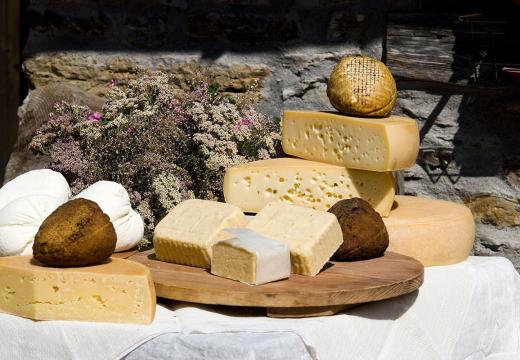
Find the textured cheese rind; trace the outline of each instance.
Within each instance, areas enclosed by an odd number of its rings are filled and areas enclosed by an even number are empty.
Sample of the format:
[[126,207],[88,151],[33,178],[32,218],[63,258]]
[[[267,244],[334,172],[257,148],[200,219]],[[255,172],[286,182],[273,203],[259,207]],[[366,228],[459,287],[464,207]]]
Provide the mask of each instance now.
[[265,206],[248,224],[248,228],[269,238],[280,241],[288,245],[291,253],[291,272],[298,274],[312,276],[317,275],[343,241],[342,231],[336,216],[330,213],[288,204],[272,202]]
[[69,200],[71,193],[70,188],[65,178],[61,173],[48,169],[42,169],[38,170],[33,170],[20,175],[7,183],[0,189],[0,210],[9,203],[19,198],[31,195],[45,195],[54,197],[64,203]]
[[412,119],[395,116],[380,119],[360,118],[330,113],[311,111],[285,111],[282,120],[282,146],[285,153],[309,160],[313,160],[343,166],[348,168],[375,171],[393,171],[408,168],[415,163],[419,147],[419,135],[417,123]]
[[154,245],[157,258],[162,261],[204,268],[209,269],[211,264],[211,250],[213,243],[234,237],[222,229],[229,227],[245,227],[246,219],[240,208],[230,204],[206,200],[190,199],[179,204],[166,215],[157,225],[154,232]]
[[0,311],[11,314],[36,320],[64,320],[146,324],[152,322],[155,314],[156,302],[155,290],[149,269],[145,266],[131,261],[113,258],[109,262],[99,265],[75,268],[56,268],[41,266],[33,262],[29,255],[0,258]]
[[15,200],[0,209],[0,256],[27,255],[31,255],[35,236],[44,220],[63,203],[61,199],[45,195],[29,195]]
[[236,238],[221,241],[213,245],[212,249],[211,272],[215,275],[239,281],[251,285],[258,285],[287,278],[289,277],[291,268],[290,254],[288,246],[282,242],[270,239],[256,233],[249,229],[231,229],[227,228],[226,231],[236,236]]
[[239,206],[245,212],[257,212],[270,202],[280,202],[312,208],[316,210],[326,211],[339,200],[357,197],[364,199],[382,216],[387,216],[392,206],[395,192],[391,173],[349,169],[340,166],[294,158],[276,158],[278,159],[262,160],[239,165],[227,169],[224,180],[224,194],[226,202]]
[[474,244],[475,234],[475,224],[471,211],[464,205],[447,201],[408,196],[395,196],[395,207],[391,212],[389,217],[383,219],[389,235],[389,245],[388,250],[410,256],[418,260],[425,266],[449,265],[463,261],[469,256]]
[[108,215],[116,231],[117,240],[115,252],[128,250],[136,246],[143,237],[144,233],[144,223],[140,215],[132,209],[130,199],[126,190],[121,184],[110,181],[99,181],[85,189],[75,196],[75,198],[84,198],[96,202],[104,213]]

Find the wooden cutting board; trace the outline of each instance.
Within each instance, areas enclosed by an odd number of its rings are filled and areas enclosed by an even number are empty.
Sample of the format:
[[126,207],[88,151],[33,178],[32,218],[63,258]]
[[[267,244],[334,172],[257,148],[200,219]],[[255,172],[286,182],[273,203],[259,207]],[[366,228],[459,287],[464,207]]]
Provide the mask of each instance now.
[[424,268],[420,262],[412,258],[387,251],[383,257],[369,260],[353,262],[329,262],[319,274],[313,277],[292,274],[289,279],[256,286],[251,286],[235,281],[215,276],[207,270],[188,266],[173,264],[156,260],[154,250],[149,250],[129,257],[128,259],[144,264],[150,268],[158,297],[196,303],[267,308],[267,315],[275,317],[298,317],[330,315],[356,304],[386,299],[409,293],[419,288],[423,281]]

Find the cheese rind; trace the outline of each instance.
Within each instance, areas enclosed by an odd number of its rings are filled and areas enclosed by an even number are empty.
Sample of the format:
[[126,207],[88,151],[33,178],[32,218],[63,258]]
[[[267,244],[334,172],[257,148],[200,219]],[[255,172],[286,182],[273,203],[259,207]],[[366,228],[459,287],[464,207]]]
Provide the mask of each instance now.
[[216,275],[245,283],[251,285],[258,285],[287,278],[289,277],[291,268],[290,254],[288,246],[281,242],[267,238],[248,229],[228,229],[225,230],[238,237],[231,239],[222,241],[213,245],[213,253],[211,263],[211,272]]
[[127,260],[112,258],[109,262],[99,265],[76,268],[57,268],[41,266],[33,262],[30,256],[0,257],[0,311],[11,314],[36,320],[63,320],[149,324],[153,321],[156,305],[156,295],[150,272],[146,266]]
[[449,265],[463,261],[469,256],[472,249],[475,237],[475,223],[470,210],[464,205],[446,201],[409,196],[396,196],[394,208],[388,217],[383,219],[389,235],[389,245],[388,250],[410,256],[418,260],[425,266]]
[[275,159],[255,161],[226,169],[224,181],[224,195],[226,202],[239,206],[244,212],[257,212],[270,202],[280,202],[307,207],[317,210],[326,211],[339,200],[357,197],[364,199],[382,216],[387,216],[392,206],[395,192],[394,191],[393,176],[389,173],[350,169],[340,166],[294,158],[279,158]]
[[319,272],[342,243],[343,239],[342,231],[336,216],[330,213],[282,203],[269,203],[248,223],[247,228],[272,239],[280,241],[288,245],[291,253],[291,271],[297,274],[313,276]]
[[419,135],[417,123],[412,119],[396,116],[378,119],[353,117],[338,114],[312,111],[284,111],[282,122],[282,146],[285,153],[309,160],[320,161],[353,169],[358,169],[374,171],[393,171],[408,168],[415,163],[419,147]]
[[179,204],[162,219],[156,227],[154,233],[154,245],[157,258],[162,261],[204,268],[209,269],[211,264],[212,245],[217,242],[234,237],[223,229],[227,227],[245,227],[246,219],[240,208],[230,204],[206,200],[190,199]]

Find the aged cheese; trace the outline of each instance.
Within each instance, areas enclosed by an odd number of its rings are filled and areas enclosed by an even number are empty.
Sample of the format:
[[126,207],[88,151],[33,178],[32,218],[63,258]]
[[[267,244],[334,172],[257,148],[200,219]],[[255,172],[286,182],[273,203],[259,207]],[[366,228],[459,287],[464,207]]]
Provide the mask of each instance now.
[[57,199],[62,203],[67,202],[71,194],[69,186],[66,180],[61,173],[47,169],[42,169],[38,170],[34,170],[24,173],[5,184],[0,190],[0,209],[1,209],[11,202],[19,198],[31,195],[44,195],[51,196]]
[[224,181],[224,194],[226,202],[239,206],[245,212],[257,212],[269,202],[282,202],[312,208],[318,210],[326,211],[339,200],[359,197],[365,200],[383,216],[387,216],[393,203],[394,193],[393,179],[390,173],[348,169],[341,166],[293,158],[279,158],[251,162],[226,169]]
[[213,244],[219,241],[234,237],[223,229],[229,227],[245,227],[246,219],[240,208],[230,204],[206,200],[190,199],[179,204],[162,219],[156,227],[154,233],[154,245],[157,258],[162,261],[210,269],[212,248]]
[[289,246],[291,257],[291,271],[297,274],[313,276],[319,272],[342,243],[343,239],[342,231],[336,216],[330,213],[288,204],[272,202],[267,205],[247,224],[248,228],[269,238],[283,242]]
[[388,250],[410,256],[422,262],[424,266],[447,265],[463,261],[468,257],[473,246],[475,235],[475,229],[474,220],[470,210],[466,206],[452,202],[409,196],[396,196],[394,208],[391,212],[389,217],[383,219],[389,234],[389,245]]
[[154,287],[149,269],[143,265],[127,260],[112,258],[110,262],[99,265],[76,268],[60,268],[46,267],[35,264],[30,256],[0,257],[0,311],[19,316],[37,320],[67,320],[147,324],[152,322],[155,313],[156,299]]
[[290,255],[289,249],[287,245],[281,242],[267,238],[249,229],[233,229],[228,228],[225,230],[237,237],[221,241],[213,245],[212,251],[211,268],[211,272],[216,275],[245,283],[251,285],[257,285],[279,280],[289,277],[291,268]]
[[320,161],[349,168],[376,171],[392,171],[407,168],[414,164],[418,153],[419,143],[418,127],[415,120],[396,116],[378,119],[360,118],[330,113],[310,111],[285,111],[282,120],[282,147],[287,154],[310,160]]

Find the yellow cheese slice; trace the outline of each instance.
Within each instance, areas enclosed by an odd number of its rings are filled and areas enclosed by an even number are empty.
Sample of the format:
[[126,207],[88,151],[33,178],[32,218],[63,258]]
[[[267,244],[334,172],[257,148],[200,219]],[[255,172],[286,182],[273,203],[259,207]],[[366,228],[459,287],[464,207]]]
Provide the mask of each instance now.
[[446,265],[461,262],[468,257],[472,249],[475,237],[475,226],[473,217],[469,208],[460,204],[446,201],[409,196],[398,196],[395,199],[394,207],[389,216],[383,219],[389,234],[389,245],[388,250],[410,256],[422,262],[424,266]]
[[212,246],[217,242],[234,237],[225,231],[224,228],[245,227],[246,219],[240,208],[233,205],[214,201],[195,199],[190,199],[180,203],[159,222],[154,231],[154,245],[157,258],[162,261],[204,268],[209,269],[211,264]]
[[75,268],[56,268],[41,266],[35,263],[31,256],[12,256],[0,258],[0,311],[11,314],[36,320],[65,320],[146,324],[153,322],[156,306],[156,294],[149,269],[145,266],[128,260],[113,258],[108,262],[98,265]]
[[396,116],[392,116],[385,118],[361,118],[331,113],[311,111],[284,111],[282,122],[282,145],[284,153],[309,160],[321,161],[354,169],[360,169],[374,171],[393,171],[411,167],[415,163],[419,147],[419,135],[417,123],[412,119]]
[[282,202],[312,208],[318,210],[326,211],[339,200],[356,197],[360,197],[367,201],[383,216],[387,216],[392,206],[394,197],[393,179],[391,173],[349,169],[340,166],[294,158],[277,158],[279,159],[261,160],[239,165],[226,170],[224,181],[224,194],[226,202],[239,206],[244,212],[257,212],[270,202]]
[[313,276],[319,272],[342,243],[343,239],[342,231],[336,216],[331,213],[283,203],[273,203],[268,204],[248,223],[247,228],[269,238],[285,243],[290,248],[291,266],[291,271],[297,274]]

